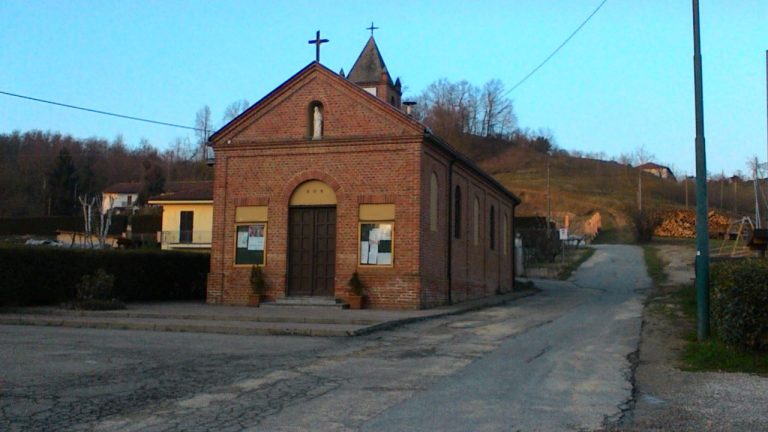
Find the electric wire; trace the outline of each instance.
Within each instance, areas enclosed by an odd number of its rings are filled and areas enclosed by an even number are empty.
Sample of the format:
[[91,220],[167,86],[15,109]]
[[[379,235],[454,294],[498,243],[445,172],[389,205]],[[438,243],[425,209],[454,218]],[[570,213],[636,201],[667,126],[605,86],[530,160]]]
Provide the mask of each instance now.
[[[154,124],[191,130],[205,132],[207,133],[211,131],[205,129],[138,117],[105,111],[58,102],[13,93],[0,90],[0,94],[38,102],[104,115]],[[552,58],[590,21],[605,4],[608,0],[603,0],[583,22],[550,54],[538,65],[506,92],[504,96],[507,96],[525,82],[546,64]]]
[[507,96],[525,82],[541,68],[569,42],[599,11],[608,0],[603,0],[597,7],[574,31],[551,53],[537,66],[530,72],[507,91],[504,96]]
[[126,119],[160,125],[209,133],[211,131],[200,128],[149,119],[110,112],[63,103],[13,93],[0,90],[0,94],[38,102],[59,106],[98,114],[116,117]]

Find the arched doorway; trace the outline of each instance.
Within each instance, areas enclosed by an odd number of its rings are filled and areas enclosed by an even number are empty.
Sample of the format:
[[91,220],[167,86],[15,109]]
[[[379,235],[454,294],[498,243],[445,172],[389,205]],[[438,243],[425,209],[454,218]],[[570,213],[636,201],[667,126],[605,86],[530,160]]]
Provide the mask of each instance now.
[[317,180],[310,180],[299,185],[292,193],[289,204],[287,295],[292,296],[334,296],[336,232],[336,196],[334,190],[324,182]]

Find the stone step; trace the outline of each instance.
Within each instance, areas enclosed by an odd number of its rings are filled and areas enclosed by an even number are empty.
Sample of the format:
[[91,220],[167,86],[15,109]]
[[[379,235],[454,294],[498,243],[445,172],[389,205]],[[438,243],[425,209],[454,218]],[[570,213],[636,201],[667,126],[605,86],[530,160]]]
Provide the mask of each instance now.
[[340,300],[332,297],[300,296],[292,296],[288,297],[276,298],[274,301],[261,303],[261,307],[272,307],[295,306],[324,307],[343,309],[347,308],[349,306]]

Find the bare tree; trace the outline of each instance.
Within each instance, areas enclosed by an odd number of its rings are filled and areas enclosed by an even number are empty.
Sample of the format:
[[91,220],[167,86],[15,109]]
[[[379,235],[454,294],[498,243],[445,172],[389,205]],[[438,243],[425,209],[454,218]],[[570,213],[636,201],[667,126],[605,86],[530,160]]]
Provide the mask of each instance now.
[[505,131],[510,132],[514,127],[516,120],[512,110],[512,102],[504,96],[504,85],[499,79],[494,79],[489,81],[483,86],[481,99],[483,107],[483,121],[482,134],[486,136],[498,135],[499,136],[503,135]]
[[92,231],[93,224],[92,221],[93,210],[97,200],[96,196],[88,196],[88,194],[84,194],[77,197],[81,204],[84,218],[84,228],[82,246],[85,247],[93,248]]
[[213,127],[211,119],[211,111],[208,105],[203,106],[196,114],[195,126],[198,139],[198,146],[200,157],[200,159],[204,161],[206,157],[206,146]]
[[641,165],[646,163],[655,161],[656,157],[646,149],[644,145],[642,145],[633,152],[632,157],[633,161],[635,165]]
[[241,99],[233,102],[227,106],[224,113],[222,121],[225,124],[229,122],[245,111],[250,105],[247,99]]
[[[107,210],[103,212],[99,210],[99,224],[98,239],[100,248],[105,248],[106,244],[106,239],[109,229],[111,225],[112,217],[114,210],[114,198],[109,196],[109,206]],[[97,208],[101,209],[102,207],[101,203],[103,199],[99,198]]]

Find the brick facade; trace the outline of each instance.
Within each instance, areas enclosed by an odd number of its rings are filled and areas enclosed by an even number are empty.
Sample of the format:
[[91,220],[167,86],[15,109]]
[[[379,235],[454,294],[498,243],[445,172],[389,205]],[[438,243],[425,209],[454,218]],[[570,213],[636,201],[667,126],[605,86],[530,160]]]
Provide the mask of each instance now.
[[[320,180],[334,190],[336,197],[336,235],[333,297],[347,299],[347,282],[355,270],[368,288],[368,306],[374,308],[416,309],[474,298],[512,289],[512,248],[502,249],[503,213],[508,215],[508,242],[512,241],[512,214],[516,198],[437,139],[426,135],[424,126],[404,114],[397,108],[365,92],[361,88],[317,63],[312,63],[214,135],[211,140],[216,151],[212,251],[207,297],[210,303],[245,304],[248,298],[250,266],[235,266],[235,209],[240,206],[268,206],[266,261],[263,269],[267,282],[267,298],[272,299],[287,296],[289,201],[297,187],[308,180]],[[389,266],[359,266],[359,208],[361,204],[395,204],[393,265]],[[456,184],[462,191],[462,237],[454,238],[449,204]],[[480,243],[474,246],[471,236],[471,200],[475,195],[480,199]],[[323,139],[311,139],[311,106],[319,102],[323,110]],[[436,231],[430,225],[429,212],[432,172],[438,177],[438,214]],[[496,210],[496,251],[488,250],[488,213],[491,206]],[[448,279],[449,258],[452,278]]]

